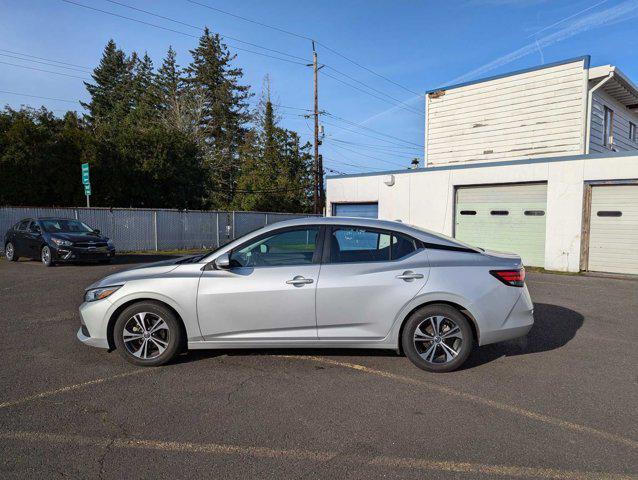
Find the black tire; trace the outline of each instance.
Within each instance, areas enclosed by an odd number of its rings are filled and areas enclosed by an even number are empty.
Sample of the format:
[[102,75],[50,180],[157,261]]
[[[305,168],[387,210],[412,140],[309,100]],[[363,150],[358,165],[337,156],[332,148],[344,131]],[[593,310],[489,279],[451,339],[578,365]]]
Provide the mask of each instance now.
[[14,262],[18,260],[19,258],[15,253],[15,248],[12,242],[8,242],[5,246],[5,255],[8,261],[12,261]]
[[47,267],[51,267],[55,265],[55,263],[53,259],[53,254],[49,246],[48,245],[44,245],[41,249],[41,254],[40,258],[43,265]]
[[[413,313],[407,320],[403,330],[401,340],[404,353],[417,367],[430,372],[449,372],[457,369],[464,363],[472,350],[474,341],[473,334],[469,321],[460,311],[451,306],[443,304],[432,304],[421,308]],[[429,337],[433,340],[415,341],[415,332],[418,326],[424,327],[418,332],[423,334],[423,338]],[[455,336],[443,338],[447,332],[452,332],[454,323],[459,329],[461,337]],[[436,336],[433,327],[437,317],[443,317],[439,324],[441,332]],[[456,356],[452,358],[451,350],[457,352]],[[431,357],[427,359],[423,356]]]
[[[172,311],[161,303],[152,301],[144,301],[133,304],[121,312],[114,326],[113,337],[117,349],[124,359],[133,364],[140,366],[158,366],[166,363],[172,359],[178,352],[182,343],[182,332],[180,321]],[[158,318],[164,321],[167,327],[166,337],[164,335],[164,329],[155,336],[149,335],[145,337],[129,341],[125,343],[123,335],[125,326],[131,321],[126,331],[144,336]],[[142,333],[141,328],[135,329],[135,325],[140,325],[133,317],[146,313],[142,321],[146,330]],[[148,352],[143,350],[139,357],[132,352],[140,350],[146,337]],[[160,346],[166,342],[165,350],[160,351]],[[141,358],[146,352],[149,358]]]

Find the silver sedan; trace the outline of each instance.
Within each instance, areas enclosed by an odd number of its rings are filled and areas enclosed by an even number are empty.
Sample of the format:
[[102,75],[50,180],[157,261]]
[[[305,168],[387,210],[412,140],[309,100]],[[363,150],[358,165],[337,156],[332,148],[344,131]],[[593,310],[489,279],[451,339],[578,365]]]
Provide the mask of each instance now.
[[518,255],[483,251],[447,237],[397,222],[335,217],[298,219],[270,225],[236,240],[208,254],[165,261],[110,275],[87,288],[80,310],[82,324],[77,336],[86,345],[117,350],[132,364],[147,366],[161,365],[187,349],[262,348],[296,348],[300,347],[390,349],[404,353],[417,367],[434,372],[452,371],[463,364],[474,347],[524,336],[533,325],[533,305],[524,282],[525,271]]

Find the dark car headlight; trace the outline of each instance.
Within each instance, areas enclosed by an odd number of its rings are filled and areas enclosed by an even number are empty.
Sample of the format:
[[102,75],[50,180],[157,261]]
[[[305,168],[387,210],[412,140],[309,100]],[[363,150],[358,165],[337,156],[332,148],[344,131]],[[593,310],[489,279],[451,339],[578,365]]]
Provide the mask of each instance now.
[[108,239],[107,242],[107,247],[110,248],[114,248],[114,242],[113,244],[112,240]]
[[73,244],[73,242],[66,240],[58,238],[52,237],[51,239],[53,243],[54,243],[58,246],[72,246]]
[[116,286],[109,286],[91,289],[90,289],[85,292],[84,299],[85,302],[91,302],[104,299],[111,295],[121,287],[121,285]]

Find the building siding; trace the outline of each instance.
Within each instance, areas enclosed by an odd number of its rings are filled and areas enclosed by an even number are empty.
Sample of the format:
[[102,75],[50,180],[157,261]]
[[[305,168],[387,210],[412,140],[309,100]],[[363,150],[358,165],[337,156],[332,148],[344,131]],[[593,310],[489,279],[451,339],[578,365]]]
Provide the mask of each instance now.
[[[631,122],[638,126],[638,115],[634,114],[626,109],[625,106],[614,100],[607,94],[598,90],[593,93],[592,98],[590,142],[589,149],[590,153],[603,153],[613,151],[625,151],[638,150],[638,143],[634,142],[629,139],[629,123]],[[603,139],[604,105],[614,111],[613,119],[614,150],[603,145]]]
[[586,72],[583,59],[573,62],[428,94],[426,98],[426,143],[425,147],[426,165],[431,166],[458,163],[509,160],[550,156],[572,155],[583,153],[584,138],[586,87]]
[[547,182],[547,210],[546,214],[545,269],[577,272],[580,267],[580,255],[585,181],[608,181],[634,179],[638,178],[638,152],[634,153],[610,153],[603,155],[580,155],[566,158],[521,160],[501,164],[489,162],[481,164],[452,165],[436,168],[393,172],[395,183],[390,187],[384,182],[388,177],[388,172],[374,174],[331,177],[327,178],[327,190],[328,214],[333,203],[348,202],[378,202],[379,219],[398,220],[448,235],[454,236],[455,191],[462,187],[483,185],[487,186],[539,182]]

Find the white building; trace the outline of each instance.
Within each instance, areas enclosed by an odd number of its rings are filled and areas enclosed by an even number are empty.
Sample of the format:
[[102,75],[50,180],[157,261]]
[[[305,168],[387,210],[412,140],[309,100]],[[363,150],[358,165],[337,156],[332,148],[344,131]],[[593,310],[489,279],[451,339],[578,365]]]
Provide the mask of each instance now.
[[327,179],[327,213],[334,215],[364,215],[403,221],[444,233],[485,248],[519,252],[527,265],[562,271],[590,270],[638,274],[638,88],[614,66],[590,67],[588,56],[544,66],[426,92],[425,168],[356,175],[332,176]]

